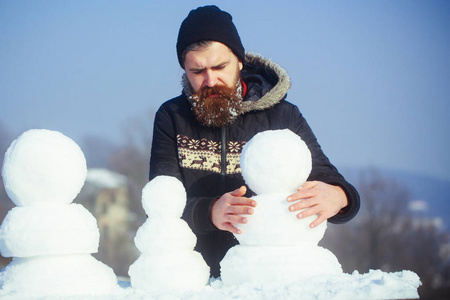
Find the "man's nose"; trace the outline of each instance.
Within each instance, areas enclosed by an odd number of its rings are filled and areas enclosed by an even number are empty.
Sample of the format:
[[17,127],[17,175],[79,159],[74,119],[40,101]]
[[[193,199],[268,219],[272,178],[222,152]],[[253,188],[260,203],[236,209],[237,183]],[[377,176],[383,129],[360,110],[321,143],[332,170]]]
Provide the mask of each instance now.
[[218,82],[217,77],[214,73],[215,72],[208,71],[204,73],[206,74],[205,75],[204,82],[205,80],[205,85],[209,87],[214,87],[217,83]]

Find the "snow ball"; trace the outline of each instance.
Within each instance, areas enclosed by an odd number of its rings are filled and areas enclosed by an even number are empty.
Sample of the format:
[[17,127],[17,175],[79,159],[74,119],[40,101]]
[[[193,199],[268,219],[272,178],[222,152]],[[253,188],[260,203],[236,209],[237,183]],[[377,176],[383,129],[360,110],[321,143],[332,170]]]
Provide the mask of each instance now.
[[53,255],[87,253],[93,253],[97,252],[99,244],[99,233],[96,220],[93,215],[80,204],[64,204],[60,205],[47,205],[16,207],[9,211],[0,228],[0,252],[5,257],[28,257],[40,255]]
[[188,225],[184,220],[177,218],[173,219],[167,218],[149,218],[138,230],[134,239],[136,247],[143,253],[173,253],[175,256],[181,250],[193,250],[197,242],[196,237]]
[[290,193],[279,193],[277,194],[262,194],[252,197],[258,204],[252,215],[246,215],[248,222],[245,224],[235,224],[236,227],[242,230],[241,234],[235,235],[241,245],[317,245],[323,237],[327,227],[326,220],[314,228],[310,228],[309,224],[313,222],[318,216],[314,215],[300,219],[295,216],[298,212],[291,212],[288,208],[290,204],[286,199]]
[[51,203],[71,203],[83,186],[86,176],[87,170],[85,157],[79,146],[72,140],[59,132],[42,129],[33,129],[23,133],[12,143],[6,152],[2,170],[2,174],[6,192],[13,202],[18,206],[24,206]]
[[184,186],[177,178],[170,176],[157,176],[144,186],[142,193],[142,203],[145,211],[149,217],[175,217],[180,218],[184,210],[186,203],[186,192]]
[[236,285],[244,283],[252,283],[264,284],[279,281],[286,283],[306,278],[309,279],[315,276],[334,276],[342,274],[342,267],[333,253],[328,250],[321,247],[311,246],[254,246],[250,247],[241,245],[237,245],[229,250],[224,258],[221,262],[221,277],[224,284],[229,285]]
[[293,192],[306,181],[311,171],[312,165],[311,153],[303,140],[297,135],[288,129],[281,130],[271,130],[258,133],[244,146],[241,156],[240,163],[244,179],[248,186],[257,194],[284,192]]
[[141,255],[129,268],[130,281],[133,288],[141,290],[152,291],[184,291],[197,290],[205,287],[208,282],[210,274],[210,270],[200,253],[193,251],[180,251],[177,255],[162,253],[149,255],[145,254]]
[[59,297],[79,295],[101,295],[119,293],[120,289],[117,283],[117,279],[112,269],[106,265],[97,260],[89,254],[81,254],[77,255],[43,256],[28,258],[14,258],[12,262],[6,266],[4,270],[0,273],[0,284],[3,292],[17,295],[15,299],[20,299],[30,297],[29,299],[43,298],[44,295]]

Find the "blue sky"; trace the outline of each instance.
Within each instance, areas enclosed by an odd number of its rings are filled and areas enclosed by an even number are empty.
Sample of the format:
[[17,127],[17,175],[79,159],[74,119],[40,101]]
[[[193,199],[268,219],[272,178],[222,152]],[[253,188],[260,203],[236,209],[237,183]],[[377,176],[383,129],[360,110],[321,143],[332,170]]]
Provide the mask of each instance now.
[[450,181],[450,44],[450,1],[282,1],[91,1],[71,1],[67,0],[29,1],[0,0],[0,122],[15,135],[32,128],[45,128],[60,131],[80,143],[85,135],[103,137],[118,142],[124,141],[123,129],[130,120],[153,114],[161,103],[179,94],[182,71],[177,62],[175,48],[178,26],[192,8],[213,3],[232,14],[246,50],[260,53],[287,69],[293,84],[287,100],[298,106],[309,122],[325,152],[337,167],[375,167],[395,169],[427,175]]

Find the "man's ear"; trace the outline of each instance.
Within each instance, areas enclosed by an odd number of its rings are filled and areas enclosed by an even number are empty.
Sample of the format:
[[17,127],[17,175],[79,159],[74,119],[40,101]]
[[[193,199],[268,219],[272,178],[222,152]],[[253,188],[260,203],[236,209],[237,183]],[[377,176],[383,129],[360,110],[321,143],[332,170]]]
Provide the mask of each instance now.
[[243,68],[243,64],[241,60],[239,60],[239,70],[241,71]]

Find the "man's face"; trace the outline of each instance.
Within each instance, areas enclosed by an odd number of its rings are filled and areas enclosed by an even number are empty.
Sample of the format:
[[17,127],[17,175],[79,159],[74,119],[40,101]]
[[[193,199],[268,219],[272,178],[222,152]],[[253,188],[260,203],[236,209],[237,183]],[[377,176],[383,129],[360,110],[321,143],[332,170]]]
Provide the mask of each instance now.
[[185,60],[185,71],[189,82],[193,90],[193,93],[198,93],[203,87],[225,86],[229,88],[234,88],[239,80],[239,73],[242,69],[243,65],[229,48],[220,42],[212,42],[209,46],[203,47],[197,50],[187,52]]

